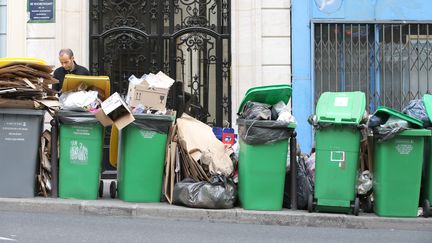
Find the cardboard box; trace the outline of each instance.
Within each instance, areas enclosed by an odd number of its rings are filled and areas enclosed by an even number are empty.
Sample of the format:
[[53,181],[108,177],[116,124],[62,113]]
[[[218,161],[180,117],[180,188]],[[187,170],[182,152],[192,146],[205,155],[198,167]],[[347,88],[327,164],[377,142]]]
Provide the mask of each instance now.
[[129,106],[135,107],[141,104],[150,109],[155,110],[164,110],[166,106],[166,103],[169,89],[157,88],[150,88],[148,83],[144,81],[142,84],[130,85],[128,92],[130,96]]
[[126,104],[117,92],[116,92],[105,100],[105,101],[101,103],[101,109],[96,113],[96,117],[101,123],[104,127],[114,124],[116,125],[118,129],[122,129],[135,120],[131,112]]
[[[130,81],[127,98],[126,99],[128,103],[131,107],[135,107],[142,103],[146,108],[154,110],[163,110],[166,108],[166,104],[168,93],[170,88],[174,82],[174,80],[162,72],[160,70],[156,75],[152,74],[145,75],[138,80],[135,76],[131,76]],[[134,81],[131,81],[132,77]]]

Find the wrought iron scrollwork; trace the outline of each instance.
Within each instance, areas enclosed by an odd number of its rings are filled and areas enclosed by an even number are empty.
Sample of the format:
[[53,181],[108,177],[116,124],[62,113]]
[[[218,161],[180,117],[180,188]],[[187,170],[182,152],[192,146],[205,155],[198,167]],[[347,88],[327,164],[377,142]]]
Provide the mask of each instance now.
[[[223,126],[223,120],[230,119],[231,108],[230,79],[229,73],[231,60],[229,51],[230,35],[230,0],[91,0],[90,5],[90,47],[91,51],[90,66],[93,74],[110,75],[112,84],[112,92],[119,92],[125,94],[129,76],[133,74],[137,76],[150,72],[155,73],[161,70],[179,82],[183,83],[184,92],[190,93],[192,104],[200,109],[198,117],[205,122],[209,119],[219,126]],[[179,102],[176,98],[185,96],[180,95],[175,97],[169,97],[168,107],[177,107]]]

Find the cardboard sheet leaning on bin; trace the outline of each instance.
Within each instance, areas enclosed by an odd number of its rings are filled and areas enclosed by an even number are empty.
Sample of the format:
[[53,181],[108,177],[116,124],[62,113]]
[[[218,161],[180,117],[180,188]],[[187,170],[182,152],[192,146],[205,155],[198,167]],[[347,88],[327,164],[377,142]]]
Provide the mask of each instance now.
[[51,133],[47,130],[45,130],[41,137],[41,146],[39,152],[40,161],[39,168],[39,173],[37,176],[38,185],[38,189],[37,194],[45,197],[50,196],[52,187],[51,184],[52,175],[51,177]]
[[217,139],[214,135],[211,127],[184,113],[181,118],[177,118],[177,128],[178,142],[181,148],[180,152],[183,159],[189,163],[185,164],[182,164],[184,171],[191,174],[199,174],[203,176],[200,178],[193,178],[198,181],[204,179],[208,181],[209,179],[203,168],[207,165],[210,175],[215,175],[219,174],[224,175],[227,177],[233,172],[233,164],[230,158],[232,151],[231,149],[226,149],[223,143]]

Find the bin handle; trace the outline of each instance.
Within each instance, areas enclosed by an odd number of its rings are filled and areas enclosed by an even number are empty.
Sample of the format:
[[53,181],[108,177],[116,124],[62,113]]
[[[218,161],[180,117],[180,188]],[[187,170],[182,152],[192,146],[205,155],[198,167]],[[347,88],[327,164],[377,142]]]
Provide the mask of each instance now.
[[335,118],[330,117],[320,116],[321,121],[322,120],[335,121]]
[[[333,162],[344,162],[346,157],[345,155],[345,151],[331,151],[330,156],[330,160]],[[343,155],[340,157],[342,157],[341,159],[335,158],[334,154],[335,155],[341,155],[339,154]]]

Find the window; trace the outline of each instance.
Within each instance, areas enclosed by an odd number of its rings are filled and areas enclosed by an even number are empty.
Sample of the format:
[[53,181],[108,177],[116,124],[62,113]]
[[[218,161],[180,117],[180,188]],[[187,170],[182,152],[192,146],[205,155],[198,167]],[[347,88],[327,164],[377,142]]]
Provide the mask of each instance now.
[[2,57],[6,56],[6,20],[7,16],[6,11],[6,0],[0,0],[0,57]]
[[321,93],[327,91],[362,91],[366,93],[367,97],[368,111],[373,112],[379,104],[399,110],[406,106],[411,99],[420,99],[426,93],[432,93],[432,24],[426,23],[377,23],[357,24],[343,23],[314,23],[314,63],[315,103]]

